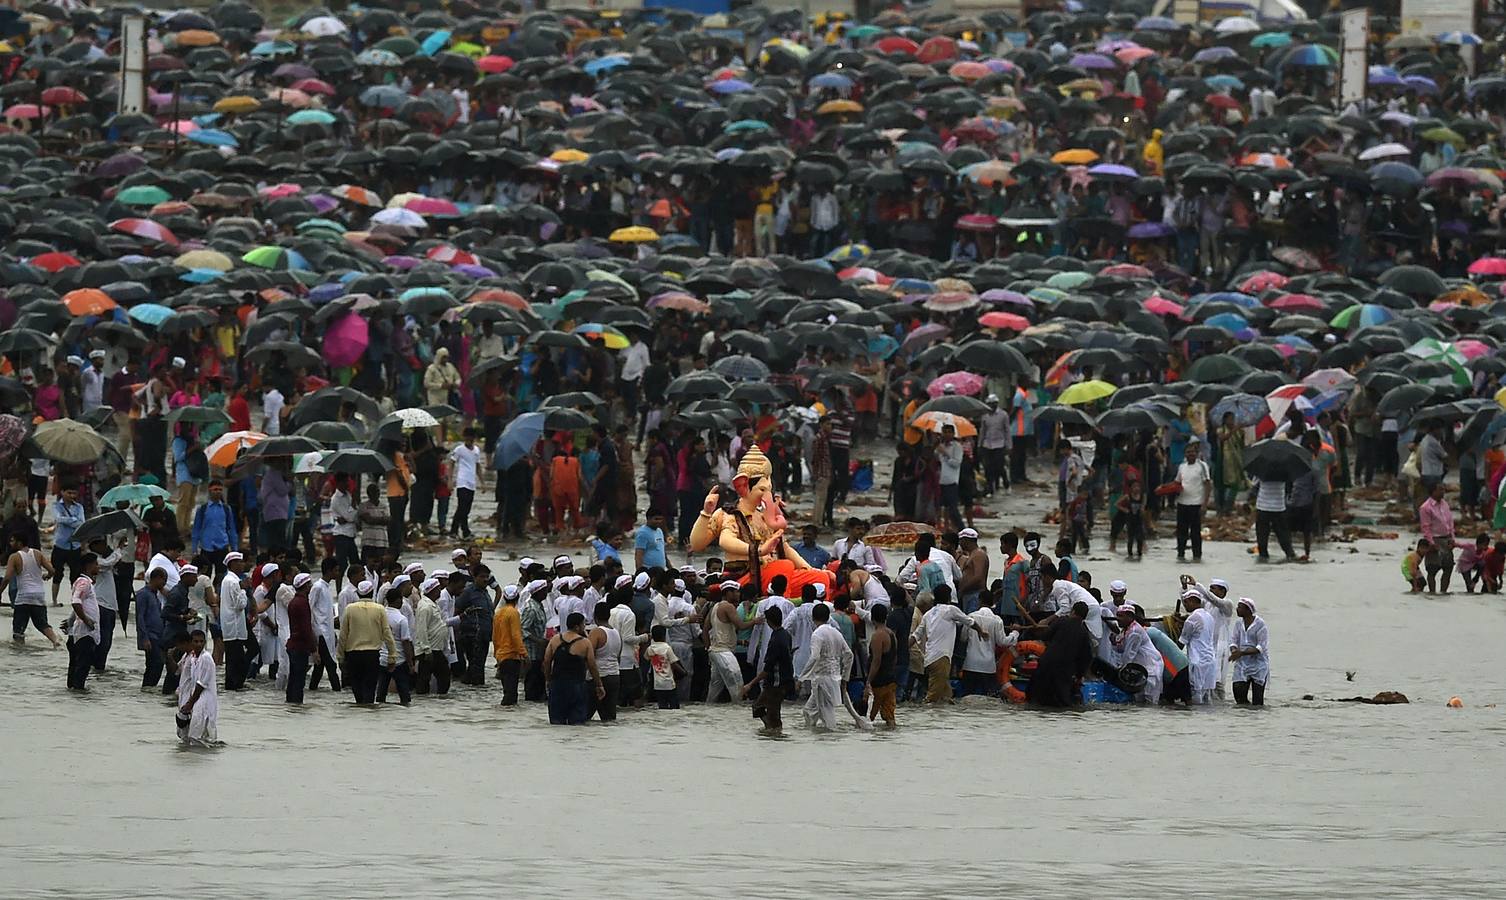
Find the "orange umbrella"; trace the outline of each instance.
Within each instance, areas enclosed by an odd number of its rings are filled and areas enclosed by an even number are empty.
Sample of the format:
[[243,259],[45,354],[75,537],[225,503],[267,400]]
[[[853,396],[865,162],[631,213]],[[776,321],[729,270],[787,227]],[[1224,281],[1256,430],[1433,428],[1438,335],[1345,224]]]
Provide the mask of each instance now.
[[117,303],[101,290],[93,288],[85,288],[72,291],[64,295],[62,299],[71,314],[75,316],[103,315],[117,308]]
[[254,446],[267,438],[267,434],[251,431],[237,431],[225,434],[213,441],[206,450],[207,460],[213,467],[228,468],[235,463],[240,452],[244,449]]
[[466,299],[471,303],[497,303],[516,310],[523,311],[530,309],[528,302],[519,294],[511,290],[496,288],[480,290]]
[[923,413],[912,421],[909,426],[919,430],[940,433],[948,426],[953,428],[957,437],[974,437],[978,433],[976,427],[964,417],[955,414],[937,411]]

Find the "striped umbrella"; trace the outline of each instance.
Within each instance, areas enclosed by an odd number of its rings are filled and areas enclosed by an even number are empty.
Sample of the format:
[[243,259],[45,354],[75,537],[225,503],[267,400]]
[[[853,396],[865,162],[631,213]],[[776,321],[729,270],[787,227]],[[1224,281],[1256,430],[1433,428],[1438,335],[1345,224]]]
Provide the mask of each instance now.
[[173,247],[179,246],[179,240],[168,228],[150,219],[134,218],[122,218],[109,223],[109,228],[114,231]]

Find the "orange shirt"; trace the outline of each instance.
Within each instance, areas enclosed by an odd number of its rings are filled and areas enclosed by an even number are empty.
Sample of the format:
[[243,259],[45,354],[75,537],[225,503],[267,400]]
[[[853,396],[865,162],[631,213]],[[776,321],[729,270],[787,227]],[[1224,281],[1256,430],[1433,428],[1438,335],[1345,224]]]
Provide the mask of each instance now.
[[523,643],[520,614],[516,606],[504,603],[498,609],[494,617],[492,636],[495,659],[500,662],[512,659],[526,659],[527,653]]
[[401,452],[395,452],[392,457],[394,469],[388,472],[386,482],[386,494],[388,498],[400,498],[408,495],[410,481],[409,470],[405,457]]
[[580,478],[580,470],[579,459],[572,455],[558,454],[553,457],[551,464],[551,482],[556,490],[566,491],[578,489]]

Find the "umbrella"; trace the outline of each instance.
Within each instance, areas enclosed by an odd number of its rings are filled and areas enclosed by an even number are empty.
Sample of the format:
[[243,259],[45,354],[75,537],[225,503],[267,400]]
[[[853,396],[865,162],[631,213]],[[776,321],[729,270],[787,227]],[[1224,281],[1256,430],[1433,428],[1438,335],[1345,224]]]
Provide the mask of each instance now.
[[504,470],[531,454],[545,428],[545,414],[541,412],[533,412],[519,415],[508,424],[499,437],[493,460],[493,467],[498,470]]
[[112,509],[119,503],[125,503],[135,506],[146,505],[153,496],[165,498],[171,497],[171,492],[157,485],[136,483],[126,483],[112,488],[99,498],[98,502],[100,509]]
[[87,520],[74,531],[73,538],[79,545],[85,545],[96,539],[106,539],[119,532],[128,531],[134,533],[146,530],[146,525],[138,515],[129,509],[114,509]]
[[968,419],[956,414],[937,411],[929,411],[916,416],[910,423],[910,427],[920,430],[940,433],[947,428],[953,429],[955,436],[961,438],[977,436],[977,429]]
[[223,409],[199,406],[185,406],[170,411],[165,418],[166,423],[171,426],[182,424],[208,425],[219,424],[227,424],[231,421],[230,417]]
[[261,459],[277,457],[289,457],[319,451],[323,449],[318,442],[306,437],[292,435],[268,437],[255,444],[241,454],[241,459]]
[[1270,413],[1270,407],[1264,397],[1246,393],[1233,393],[1216,402],[1209,414],[1208,422],[1221,425],[1224,416],[1233,414],[1236,425],[1243,427],[1255,425]]
[[320,458],[320,466],[325,472],[333,474],[365,474],[380,477],[395,468],[390,458],[376,451],[365,448],[350,448],[327,453]]
[[1185,373],[1186,380],[1196,383],[1221,383],[1233,381],[1255,370],[1243,360],[1228,354],[1212,354],[1197,359],[1188,368]]
[[1281,439],[1266,439],[1255,443],[1246,448],[1243,453],[1244,472],[1255,478],[1266,481],[1291,481],[1311,472],[1314,464],[1314,455],[1297,442]]
[[1376,404],[1376,413],[1382,417],[1403,416],[1433,400],[1439,393],[1436,388],[1423,384],[1405,384],[1393,388],[1385,393]]
[[1070,406],[1089,403],[1111,396],[1116,390],[1115,386],[1100,380],[1094,379],[1079,382],[1070,386],[1057,398],[1057,402],[1063,405]]
[[349,312],[329,325],[326,329],[323,339],[323,359],[329,366],[336,368],[354,365],[363,357],[370,342],[369,322],[366,318],[354,312]]
[[769,365],[754,357],[746,355],[734,355],[720,358],[710,366],[711,371],[731,381],[759,381],[767,379],[770,374]]
[[953,358],[954,364],[963,369],[990,375],[1031,375],[1035,368],[1018,349],[1002,342],[982,340],[970,342],[959,348]]
[[366,435],[350,422],[332,421],[317,421],[308,423],[297,429],[296,434],[330,445],[362,441]]
[[65,418],[41,423],[32,435],[32,440],[43,455],[57,462],[74,465],[95,462],[104,454],[107,442],[98,432],[83,423]]
[[1076,407],[1053,404],[1041,407],[1034,413],[1034,421],[1040,423],[1091,428],[1095,426],[1096,420],[1086,412]]
[[430,413],[420,408],[411,407],[397,410],[383,418],[377,425],[377,429],[381,431],[436,427],[441,423]]
[[983,378],[968,372],[953,372],[940,375],[927,385],[927,392],[931,397],[936,398],[946,394],[954,394],[974,397],[981,393],[985,383]]
[[249,448],[267,439],[267,435],[253,431],[237,431],[224,434],[214,440],[205,450],[210,465],[221,468],[228,468],[235,463],[241,451]]
[[1111,437],[1125,433],[1154,430],[1163,426],[1169,417],[1145,405],[1135,405],[1111,410],[1099,417],[1097,424],[1105,435]]

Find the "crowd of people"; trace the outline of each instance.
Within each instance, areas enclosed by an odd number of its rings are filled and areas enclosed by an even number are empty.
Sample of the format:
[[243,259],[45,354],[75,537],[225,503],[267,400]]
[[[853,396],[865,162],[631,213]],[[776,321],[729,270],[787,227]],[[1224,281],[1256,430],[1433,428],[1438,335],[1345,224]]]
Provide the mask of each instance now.
[[[1265,626],[1249,602],[1188,582],[1160,621],[1111,589],[1105,602],[1075,562],[1102,544],[1131,563],[1172,537],[1178,562],[1200,563],[1209,525],[1254,539],[1256,560],[1304,561],[1365,502],[1422,533],[1401,562],[1410,591],[1499,590],[1506,561],[1502,389],[1502,72],[1477,35],[1414,36],[1373,15],[1365,99],[1337,105],[1334,18],[1277,25],[1239,16],[1195,26],[1095,5],[1027,20],[887,8],[867,21],[747,8],[716,18],[657,11],[530,11],[484,2],[410,14],[380,8],[306,13],[277,28],[248,5],[148,15],[145,109],[119,113],[121,9],[43,8],[1,18],[1,114],[0,491],[14,629],[70,648],[69,686],[80,691],[133,622],[148,685],[180,691],[184,733],[212,736],[218,695],[271,677],[294,703],[324,678],[367,702],[485,684],[490,653],[508,699],[549,700],[551,719],[571,722],[626,706],[750,695],[771,729],[788,694],[829,727],[840,705],[890,718],[894,701],[960,689],[1064,706],[1090,674],[1127,696],[1201,703],[1233,673],[1257,703],[1266,684]],[[1054,559],[1003,530],[1003,569],[992,579],[977,537],[1032,480],[1056,486]],[[571,548],[571,558],[494,577],[483,559],[492,546]],[[892,514],[842,521],[856,498],[883,492]],[[458,542],[467,548],[448,568],[426,573],[414,557]],[[669,560],[708,549],[725,561],[681,572]],[[895,573],[874,541],[914,553]],[[47,613],[71,596],[63,635]]]

